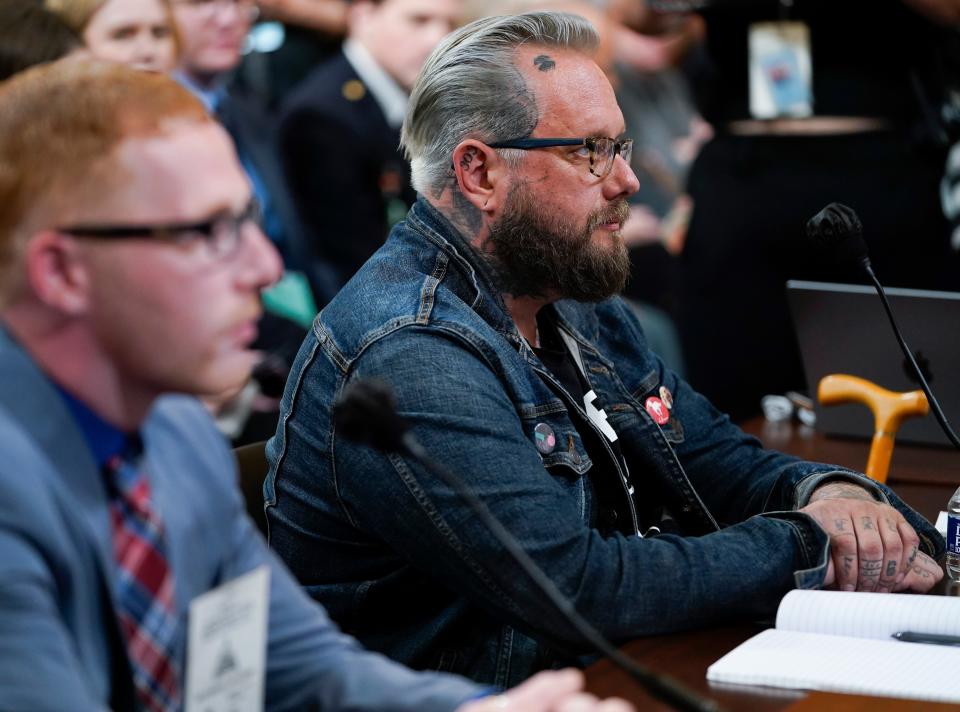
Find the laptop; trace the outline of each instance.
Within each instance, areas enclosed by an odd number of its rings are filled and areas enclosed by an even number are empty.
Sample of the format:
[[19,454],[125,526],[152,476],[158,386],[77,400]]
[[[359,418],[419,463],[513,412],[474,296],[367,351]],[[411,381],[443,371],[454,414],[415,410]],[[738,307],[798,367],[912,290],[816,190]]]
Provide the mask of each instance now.
[[[827,374],[844,373],[867,379],[891,391],[908,391],[922,389],[898,344],[880,299],[872,287],[866,286],[791,280],[787,282],[787,293],[809,391],[814,398],[820,379]],[[900,329],[954,430],[960,430],[960,293],[889,288],[886,293]],[[848,404],[823,407],[816,402],[817,429],[828,435],[873,437],[873,415],[864,404]],[[926,417],[904,420],[897,435],[898,441],[942,445],[951,445],[931,412]]]

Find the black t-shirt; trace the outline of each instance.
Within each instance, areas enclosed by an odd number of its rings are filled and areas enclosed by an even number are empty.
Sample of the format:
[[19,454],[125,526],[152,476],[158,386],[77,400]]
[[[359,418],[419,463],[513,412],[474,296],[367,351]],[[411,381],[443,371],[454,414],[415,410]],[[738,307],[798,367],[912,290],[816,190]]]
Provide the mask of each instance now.
[[[628,486],[634,488],[633,500],[636,508],[641,532],[648,536],[649,526],[655,526],[664,532],[664,509],[656,502],[650,501],[650,493],[646,491],[638,492],[622,453],[618,440],[611,442],[597,432],[575,411],[570,412],[593,465],[589,473],[598,502],[592,524],[605,534],[615,530],[633,534],[629,519],[629,512],[618,511],[611,503],[620,499],[613,495],[610,488],[622,488],[621,476],[609,455],[601,438],[605,440],[621,470],[628,478]],[[549,306],[539,310],[537,322],[540,345],[532,349],[543,364],[557,379],[568,393],[578,400],[578,404],[584,409],[583,398],[591,389],[559,333],[553,308]],[[603,411],[607,405],[594,399],[593,406]]]

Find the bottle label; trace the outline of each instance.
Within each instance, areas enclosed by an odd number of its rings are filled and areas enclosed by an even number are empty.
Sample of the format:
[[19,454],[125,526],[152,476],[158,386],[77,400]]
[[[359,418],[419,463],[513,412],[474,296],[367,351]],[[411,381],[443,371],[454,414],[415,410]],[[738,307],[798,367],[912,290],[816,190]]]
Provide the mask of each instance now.
[[948,515],[947,538],[947,551],[956,554],[960,554],[960,515],[951,514]]

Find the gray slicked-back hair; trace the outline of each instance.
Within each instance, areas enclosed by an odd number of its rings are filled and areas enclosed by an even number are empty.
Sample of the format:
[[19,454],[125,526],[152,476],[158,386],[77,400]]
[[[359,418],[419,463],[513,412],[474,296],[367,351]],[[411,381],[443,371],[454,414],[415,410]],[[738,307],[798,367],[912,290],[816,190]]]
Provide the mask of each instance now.
[[514,62],[514,52],[523,44],[570,49],[593,55],[600,40],[595,29],[584,17],[567,13],[542,11],[509,16],[486,17],[466,25],[445,38],[428,57],[413,87],[401,135],[401,143],[411,164],[413,186],[418,191],[439,194],[452,178],[452,152],[463,139],[474,138],[487,143],[530,135],[539,120],[536,104]]

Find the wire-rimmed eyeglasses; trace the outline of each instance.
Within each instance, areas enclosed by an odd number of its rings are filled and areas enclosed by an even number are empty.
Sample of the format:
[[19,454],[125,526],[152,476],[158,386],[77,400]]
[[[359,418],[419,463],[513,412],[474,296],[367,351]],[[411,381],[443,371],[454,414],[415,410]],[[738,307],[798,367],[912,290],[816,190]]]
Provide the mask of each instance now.
[[599,178],[604,178],[611,172],[616,156],[620,155],[628,165],[632,156],[633,140],[629,139],[618,140],[607,137],[587,137],[583,138],[521,138],[495,142],[488,144],[491,148],[511,148],[525,150],[564,146],[585,146],[589,152],[589,170],[591,174]]

